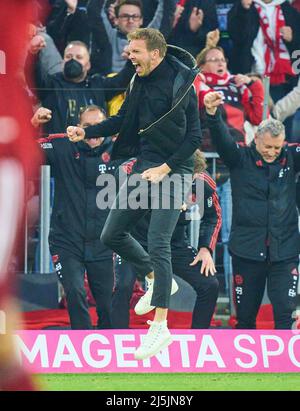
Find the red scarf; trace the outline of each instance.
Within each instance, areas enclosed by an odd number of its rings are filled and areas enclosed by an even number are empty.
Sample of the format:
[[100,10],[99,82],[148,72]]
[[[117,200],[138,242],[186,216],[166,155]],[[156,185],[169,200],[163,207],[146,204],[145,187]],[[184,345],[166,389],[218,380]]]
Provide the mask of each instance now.
[[286,25],[283,13],[280,5],[275,6],[276,10],[275,40],[272,40],[269,34],[270,30],[268,19],[260,5],[254,3],[259,15],[260,26],[263,33],[265,45],[265,75],[270,76],[270,84],[275,85],[285,83],[286,79],[286,75],[295,75],[291,63],[290,58],[285,56],[288,52],[284,44],[280,30],[280,29]]
[[205,78],[206,84],[212,86],[218,86],[216,85],[222,86],[227,85],[230,81],[232,77],[230,73],[228,72],[221,76],[221,75],[206,72],[202,72]]

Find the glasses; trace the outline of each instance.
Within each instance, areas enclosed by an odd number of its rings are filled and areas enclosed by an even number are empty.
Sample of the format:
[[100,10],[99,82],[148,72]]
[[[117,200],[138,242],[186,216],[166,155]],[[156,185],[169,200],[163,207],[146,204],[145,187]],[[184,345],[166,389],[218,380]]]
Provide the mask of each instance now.
[[141,15],[133,14],[134,15],[127,14],[123,14],[118,17],[119,19],[128,20],[132,19],[134,21],[139,21],[137,20],[141,19]]
[[212,59],[207,59],[206,62],[217,63],[227,63],[227,59],[223,58],[210,58]]

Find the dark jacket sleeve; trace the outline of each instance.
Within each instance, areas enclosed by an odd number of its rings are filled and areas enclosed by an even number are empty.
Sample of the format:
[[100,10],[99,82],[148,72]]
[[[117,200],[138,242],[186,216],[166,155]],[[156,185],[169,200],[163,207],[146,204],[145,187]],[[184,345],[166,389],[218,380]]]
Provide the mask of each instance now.
[[288,144],[288,148],[289,150],[292,154],[294,162],[294,169],[295,173],[299,172],[300,170],[300,143],[296,144]]
[[241,0],[237,0],[228,13],[228,31],[231,38],[236,44],[243,45],[248,44],[253,42],[253,27],[252,25],[254,20],[258,20],[257,12],[254,5],[251,6],[250,9],[245,9],[241,4]]
[[163,13],[161,23],[159,29],[166,39],[167,39],[172,29],[174,12],[175,12],[176,1],[174,0],[165,0],[164,2],[163,9]]
[[44,155],[44,159],[43,164],[45,165],[49,165],[53,166],[53,165],[55,161],[55,154],[53,145],[50,139],[48,138],[39,138],[37,141],[40,146],[41,150],[42,151]]
[[[187,0],[184,10],[176,26],[172,32],[170,42],[186,49],[194,55],[198,54],[205,46],[206,42],[206,36],[208,32],[218,28],[218,24],[215,1],[213,0]],[[192,32],[190,28],[189,21],[193,7],[202,8],[204,15],[203,23],[196,32]]]
[[240,161],[241,155],[239,147],[235,142],[230,133],[228,127],[222,119],[220,110],[217,110],[216,114],[212,116],[207,113],[207,125],[210,131],[213,142],[220,157],[229,168],[235,167]]
[[182,18],[185,18],[186,40],[191,44],[196,46],[200,44],[205,45],[206,41],[206,36],[208,32],[213,30],[218,27],[218,21],[217,17],[215,0],[203,0],[198,4],[203,11],[204,17],[203,23],[200,27],[197,32],[191,32],[189,25],[189,21],[193,7],[195,5],[191,4],[188,10],[188,14]]
[[286,47],[287,47],[290,54],[292,54],[294,50],[299,50],[300,48],[300,13],[286,1],[286,2],[282,4],[282,9],[285,19],[286,26],[290,26],[292,30],[293,34],[293,37],[291,42],[285,42]]
[[107,101],[114,97],[117,94],[119,94],[125,91],[131,79],[135,72],[134,68],[130,60],[128,60],[125,65],[123,69],[117,74],[115,76],[109,77],[104,77],[103,80],[104,89],[105,97]]
[[[221,212],[221,208],[219,202],[218,196],[216,190],[216,185],[214,181],[208,173],[204,172],[197,175],[195,178],[199,180],[200,186],[199,194],[204,193],[204,197],[202,194],[199,204],[201,208],[201,201],[203,205],[202,208],[203,214],[201,215],[201,219],[199,235],[198,246],[198,250],[203,247],[207,248],[212,252],[214,251],[217,241],[222,222]],[[195,185],[197,188],[197,180]]]
[[202,135],[200,125],[199,115],[198,108],[198,102],[196,94],[194,88],[191,88],[190,93],[190,100],[186,112],[187,130],[185,138],[183,142],[179,148],[166,162],[168,166],[172,169],[176,166],[181,164],[185,160],[192,156],[196,149],[200,147]]
[[90,139],[88,138],[93,138],[101,136],[102,137],[109,137],[119,132],[123,122],[125,116],[127,111],[128,101],[128,97],[127,95],[117,115],[112,116],[108,118],[101,123],[97,125],[88,127],[85,130],[85,138]]
[[64,0],[54,5],[52,12],[48,20],[47,27],[47,32],[53,39],[58,48],[59,48],[62,53],[64,49],[68,42],[75,40],[80,40],[89,45],[89,39],[90,33],[88,29],[88,20],[86,10],[81,9],[77,7],[76,11],[72,14],[67,14],[67,5]]
[[251,66],[253,61],[253,57],[251,53],[251,48],[254,40],[258,32],[259,26],[259,19],[257,11],[253,3],[249,10],[242,7],[240,0],[238,0],[231,9],[228,14],[228,32],[233,44],[233,46],[230,64],[230,69],[235,73],[246,73],[251,71]]

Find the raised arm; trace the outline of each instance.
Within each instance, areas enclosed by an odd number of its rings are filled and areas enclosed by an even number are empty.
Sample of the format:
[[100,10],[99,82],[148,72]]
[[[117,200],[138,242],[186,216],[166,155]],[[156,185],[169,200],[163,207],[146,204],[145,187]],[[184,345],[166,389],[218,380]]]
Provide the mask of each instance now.
[[207,117],[207,125],[210,131],[212,139],[216,147],[217,151],[221,158],[228,167],[231,168],[235,167],[240,161],[240,150],[238,146],[230,134],[229,130],[227,126],[222,119],[220,111],[217,109],[220,104],[222,104],[222,96],[217,92],[211,92],[206,94],[204,98],[204,104],[206,109]]

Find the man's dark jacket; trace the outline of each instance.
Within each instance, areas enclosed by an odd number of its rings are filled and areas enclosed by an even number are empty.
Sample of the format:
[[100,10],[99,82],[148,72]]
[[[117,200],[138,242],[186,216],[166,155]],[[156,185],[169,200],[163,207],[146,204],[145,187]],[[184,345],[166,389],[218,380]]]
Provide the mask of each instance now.
[[85,142],[72,143],[66,138],[60,138],[52,139],[46,138],[39,141],[46,155],[47,163],[51,165],[51,171],[55,182],[54,201],[51,219],[49,239],[50,251],[55,254],[62,249],[73,254],[85,262],[102,260],[112,258],[112,251],[103,245],[100,239],[101,232],[107,217],[109,210],[102,210],[97,207],[96,201],[97,195],[101,188],[96,185],[96,181],[99,175],[105,173],[114,174],[117,163],[109,160],[112,146],[111,139],[107,139],[98,147],[92,150]]
[[279,157],[272,163],[266,163],[256,149],[254,142],[249,146],[240,146],[233,141],[224,122],[221,118],[219,111],[215,116],[208,116],[208,125],[218,153],[230,170],[233,206],[232,225],[229,243],[230,252],[240,257],[263,262],[267,257],[272,262],[277,262],[293,258],[297,258],[300,250],[300,239],[298,225],[298,215],[296,207],[296,192],[295,175],[300,169],[300,144],[286,144],[283,148]]
[[147,127],[140,130],[136,129],[136,120],[135,118],[137,97],[139,93],[140,82],[137,75],[133,78],[125,100],[120,110],[117,115],[109,118],[97,126],[88,127],[86,130],[86,137],[89,138],[99,135],[106,136],[115,134],[119,132],[119,136],[114,145],[112,156],[113,159],[129,158],[138,156],[140,138],[142,137],[148,140],[150,145],[165,158],[167,158],[166,162],[172,171],[179,171],[192,172],[193,168],[193,153],[200,146],[201,140],[201,135],[199,115],[193,116],[193,121],[187,121],[192,109],[197,111],[197,99],[193,85],[193,82],[198,71],[196,67],[194,58],[186,51],[177,47],[172,46],[168,46],[168,51],[166,57],[168,63],[172,65],[176,74],[173,86],[173,97],[171,109]]

